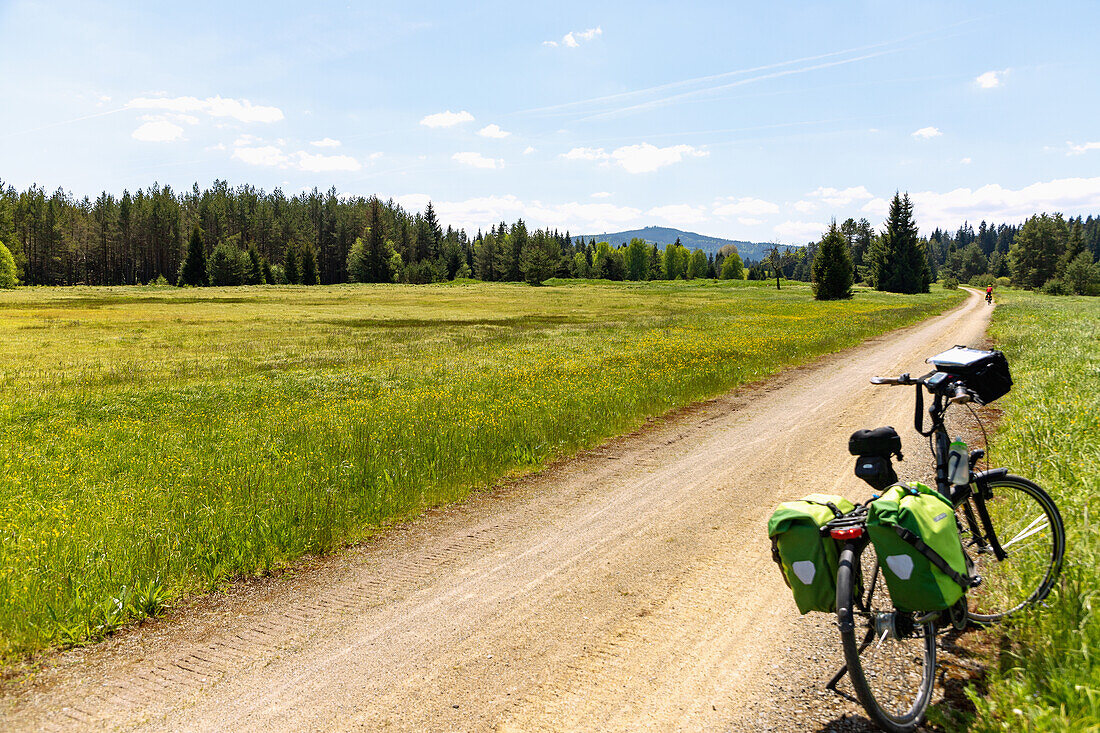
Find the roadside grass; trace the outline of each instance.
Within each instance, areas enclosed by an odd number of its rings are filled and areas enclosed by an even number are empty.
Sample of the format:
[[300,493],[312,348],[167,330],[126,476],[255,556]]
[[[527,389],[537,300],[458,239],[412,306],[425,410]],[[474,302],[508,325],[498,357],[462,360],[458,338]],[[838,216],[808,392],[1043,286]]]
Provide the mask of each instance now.
[[381,524],[439,505],[637,427],[645,419],[925,318],[958,302],[962,294],[939,290],[923,296],[898,296],[862,290],[848,302],[814,302],[807,285],[787,283],[782,291],[756,283],[552,283],[545,287],[470,282],[435,286],[264,287],[187,290],[156,288],[21,289],[0,294],[0,660],[9,664],[40,649],[98,639],[130,620],[157,613],[175,597],[210,590],[234,575],[270,572],[307,553],[321,553],[365,537]]
[[1021,614],[993,632],[999,636],[994,666],[981,688],[967,691],[977,711],[968,726],[975,731],[1005,731],[1100,730],[1100,517],[1100,298],[1044,296],[1024,291],[1001,292],[989,334],[1008,357],[1015,382],[1012,392],[999,404],[1004,411],[993,445],[995,464],[1012,467],[1016,473],[1032,478],[1049,491],[1058,505],[1067,529],[1066,557],[1061,581],[1043,606]]

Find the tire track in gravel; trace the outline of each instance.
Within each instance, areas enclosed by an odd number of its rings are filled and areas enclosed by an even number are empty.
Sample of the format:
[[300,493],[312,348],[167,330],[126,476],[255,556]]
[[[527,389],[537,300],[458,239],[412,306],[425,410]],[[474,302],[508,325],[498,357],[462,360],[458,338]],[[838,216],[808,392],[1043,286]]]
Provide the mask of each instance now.
[[[281,580],[249,583],[203,600],[192,609],[89,648],[60,654],[35,676],[5,684],[0,699],[0,721],[6,730],[256,730],[673,730],[804,729],[813,716],[794,717],[775,693],[777,680],[806,689],[821,688],[841,654],[831,622],[799,617],[771,559],[763,528],[775,503],[815,491],[866,495],[852,474],[846,436],[858,427],[893,423],[913,449],[910,393],[870,388],[869,375],[920,371],[924,357],[955,344],[979,341],[989,314],[974,294],[959,309],[684,411],[536,475],[385,532],[376,539]],[[804,640],[831,635],[819,652]]]

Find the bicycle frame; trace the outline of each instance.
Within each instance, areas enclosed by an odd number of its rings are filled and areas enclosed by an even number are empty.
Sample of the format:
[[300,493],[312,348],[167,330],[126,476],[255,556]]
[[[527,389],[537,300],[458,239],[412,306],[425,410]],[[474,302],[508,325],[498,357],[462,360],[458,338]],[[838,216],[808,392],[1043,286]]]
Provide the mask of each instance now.
[[[985,503],[992,495],[988,485],[990,480],[1001,478],[1008,473],[1008,469],[1001,468],[975,473],[973,469],[978,457],[984,453],[972,453],[969,461],[970,479],[966,486],[953,487],[949,480],[948,461],[950,439],[943,419],[950,404],[944,390],[937,388],[943,380],[930,387],[928,379],[939,373],[934,372],[916,380],[916,403],[914,426],[919,434],[931,439],[936,462],[935,474],[937,490],[944,496],[950,498],[956,508],[961,506],[972,537],[983,550],[990,548],[999,562],[1008,556],[1000,544]],[[933,396],[933,404],[928,410],[931,420],[931,427],[925,432],[923,424],[923,388],[928,388]]]

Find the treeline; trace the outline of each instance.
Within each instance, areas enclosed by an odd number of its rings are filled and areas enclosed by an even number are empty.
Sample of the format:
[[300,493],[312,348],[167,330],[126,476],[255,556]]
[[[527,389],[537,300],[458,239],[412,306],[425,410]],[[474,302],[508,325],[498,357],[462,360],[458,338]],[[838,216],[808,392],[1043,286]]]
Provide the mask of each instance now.
[[[197,285],[370,282],[429,283],[468,277],[489,281],[541,282],[551,277],[627,280],[714,278],[784,278],[814,282],[814,263],[823,242],[800,247],[775,247],[764,261],[743,263],[732,245],[712,254],[674,244],[662,248],[639,239],[617,245],[546,229],[529,231],[523,221],[500,223],[475,235],[441,224],[430,202],[423,213],[407,211],[395,202],[315,190],[288,197],[279,188],[270,193],[247,185],[232,188],[217,180],[210,188],[177,193],[167,186],[79,199],[60,189],[49,195],[37,185],[21,192],[0,182],[0,242],[8,244],[18,279],[28,285],[129,285],[155,282]],[[831,235],[843,239],[853,282],[899,292],[922,292],[934,280],[987,284],[1007,276],[1016,285],[1056,292],[1091,292],[1099,288],[1096,261],[1100,253],[1100,217],[1034,216],[1022,225],[964,223],[954,234],[940,229],[920,238],[908,197],[898,195],[880,232],[866,219],[845,219]],[[818,272],[837,270],[819,263]],[[830,257],[841,251],[830,245]]]
[[[660,249],[639,240],[617,247],[548,229],[529,231],[522,220],[509,225],[505,221],[471,237],[464,229],[443,228],[430,202],[423,213],[409,212],[395,202],[312,191],[288,197],[279,189],[269,193],[247,185],[231,188],[222,180],[208,188],[179,193],[159,184],[117,197],[104,191],[95,199],[79,199],[60,189],[51,194],[34,185],[22,193],[0,183],[0,241],[9,244],[20,280],[26,285],[129,285],[156,282],[197,285],[230,285],[268,283],[330,284],[352,281],[426,283],[469,277],[490,281],[543,281],[551,277],[568,277],[645,280],[720,276],[728,251],[711,254],[674,245]],[[740,258],[731,262],[727,276],[741,276]]]
[[[854,282],[896,292],[913,292],[913,282],[937,280],[951,286],[964,283],[983,287],[999,283],[1057,294],[1100,295],[1100,216],[1064,218],[1061,214],[1037,214],[1020,225],[980,223],[976,231],[967,221],[953,233],[937,228],[927,237],[918,237],[911,204],[905,195],[896,196],[882,231],[877,233],[868,220],[849,218],[836,227],[845,242]],[[785,253],[774,253],[763,262],[749,262],[750,271],[761,267],[770,278],[777,272],[789,279],[813,281],[813,265],[829,232],[824,233],[822,240]],[[909,273],[900,272],[894,250],[902,241],[910,254],[917,251],[927,264],[908,266]],[[906,226],[912,229],[910,234],[901,233]]]

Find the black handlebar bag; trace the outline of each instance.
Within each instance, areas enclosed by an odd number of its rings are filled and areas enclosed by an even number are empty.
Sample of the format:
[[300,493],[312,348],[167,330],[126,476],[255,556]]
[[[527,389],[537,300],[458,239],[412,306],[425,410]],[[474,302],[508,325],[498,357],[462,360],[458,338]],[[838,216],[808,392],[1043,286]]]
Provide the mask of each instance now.
[[1002,351],[972,349],[965,346],[956,346],[927,360],[934,365],[937,370],[959,378],[974,395],[977,401],[983,405],[988,404],[1009,392],[1013,383],[1006,358]]

